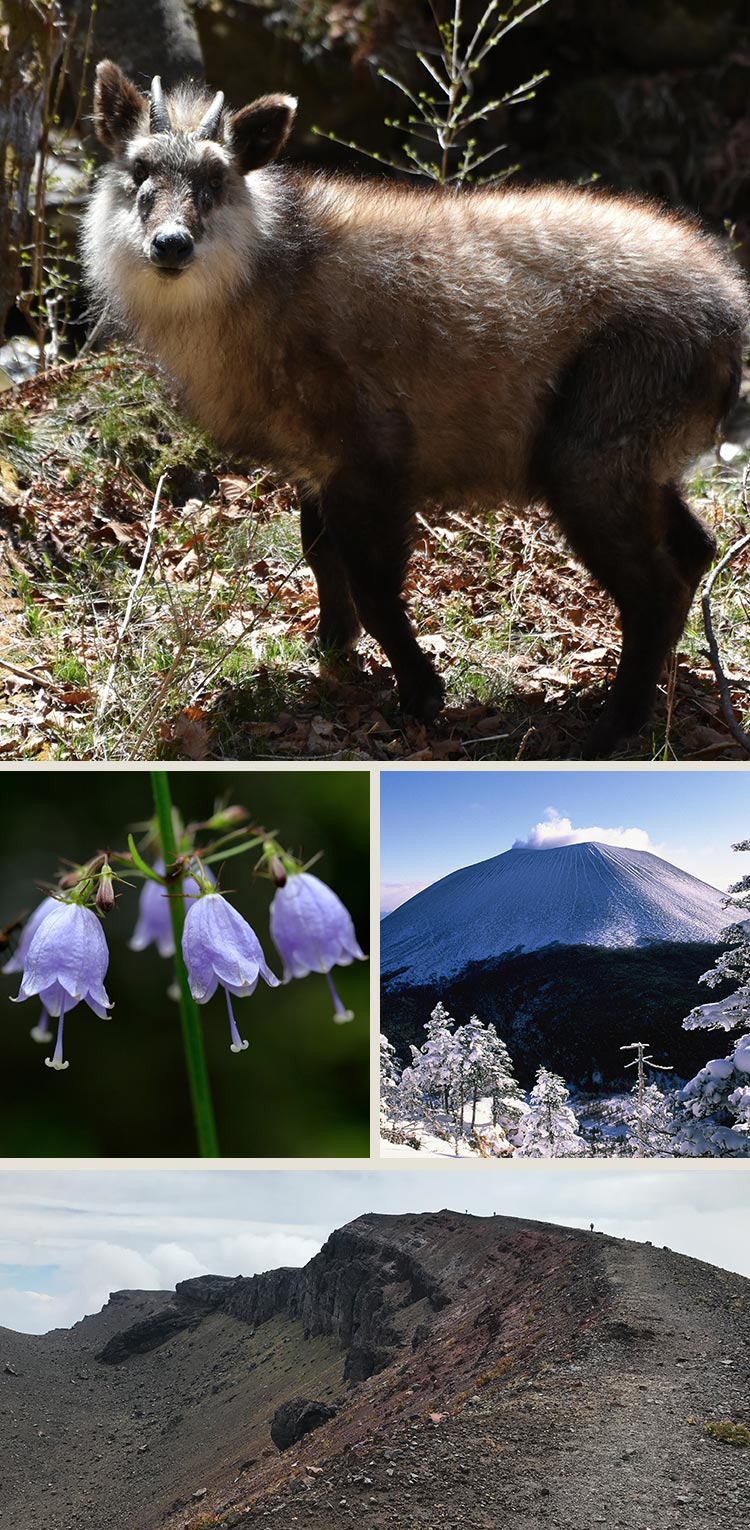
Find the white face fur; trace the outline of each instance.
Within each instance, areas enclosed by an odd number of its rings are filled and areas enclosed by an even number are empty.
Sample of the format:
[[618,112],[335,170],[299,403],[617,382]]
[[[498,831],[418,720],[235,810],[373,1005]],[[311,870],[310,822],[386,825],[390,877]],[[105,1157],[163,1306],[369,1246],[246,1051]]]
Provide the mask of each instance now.
[[[272,229],[275,200],[270,177],[260,170],[245,179],[235,167],[230,150],[214,141],[200,142],[187,133],[161,134],[137,133],[102,175],[84,219],[84,258],[91,287],[123,320],[139,323],[151,312],[155,320],[226,300],[251,280],[259,248]],[[174,240],[179,256],[164,263],[156,246]]]

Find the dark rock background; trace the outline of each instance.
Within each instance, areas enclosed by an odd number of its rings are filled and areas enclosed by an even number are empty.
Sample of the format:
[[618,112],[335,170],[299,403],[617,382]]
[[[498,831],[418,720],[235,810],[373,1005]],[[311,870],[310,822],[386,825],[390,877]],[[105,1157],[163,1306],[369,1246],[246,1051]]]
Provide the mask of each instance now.
[[[511,32],[490,54],[477,79],[477,100],[491,99],[546,69],[550,73],[531,101],[476,127],[487,147],[507,142],[507,164],[518,164],[521,179],[586,180],[596,174],[605,185],[644,192],[696,210],[718,227],[731,222],[748,261],[750,254],[750,13],[741,0],[553,0]],[[384,118],[401,112],[403,98],[376,73],[380,65],[423,87],[428,80],[414,56],[435,37],[427,0],[322,6],[303,0],[248,0],[244,3],[197,7],[195,13],[208,79],[239,103],[267,89],[286,89],[300,96],[300,118],[290,149],[291,157],[346,167],[358,173],[379,172],[368,160],[311,134],[312,125],[385,154],[398,149],[398,135],[384,126]],[[464,7],[466,36],[484,9],[483,0],[468,0]],[[441,15],[452,13],[452,0],[441,0]]]
[[280,1451],[286,1450],[336,1416],[336,1410],[325,1403],[296,1398],[283,1403],[275,1412],[271,1426],[271,1438]]

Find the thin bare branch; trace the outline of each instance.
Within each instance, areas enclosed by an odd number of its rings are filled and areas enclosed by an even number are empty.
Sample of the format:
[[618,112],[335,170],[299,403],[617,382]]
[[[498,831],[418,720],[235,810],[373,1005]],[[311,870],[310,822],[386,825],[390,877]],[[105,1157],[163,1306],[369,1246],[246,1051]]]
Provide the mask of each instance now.
[[489,51],[501,41],[508,33],[534,13],[548,3],[548,0],[536,0],[528,8],[508,20],[506,25],[493,30],[488,40],[476,55],[474,62],[475,67],[481,63]]
[[[745,751],[750,755],[750,735],[741,727],[733,708],[729,686],[722,664],[718,645],[713,626],[710,600],[715,581],[741,551],[750,546],[750,533],[746,533],[732,545],[708,576],[701,599],[702,612],[711,663],[717,683],[723,716],[733,736]],[[750,475],[750,464],[743,473],[742,490],[743,503],[746,511],[748,507],[748,479]]]
[[96,722],[102,717],[112,693],[114,678],[121,648],[129,625],[136,595],[144,577],[154,538],[159,505],[166,474],[162,474],[159,480],[152,504],[145,547],[139,568],[129,596],[122,624],[118,633],[112,660],[107,678],[95,715]]

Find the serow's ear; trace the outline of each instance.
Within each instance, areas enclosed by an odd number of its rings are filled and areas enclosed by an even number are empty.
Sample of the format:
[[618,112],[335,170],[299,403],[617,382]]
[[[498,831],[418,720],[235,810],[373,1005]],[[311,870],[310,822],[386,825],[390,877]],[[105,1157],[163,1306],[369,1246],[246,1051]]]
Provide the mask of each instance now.
[[97,137],[108,149],[117,150],[138,125],[146,108],[146,101],[133,84],[115,63],[105,59],[97,65],[94,93],[94,120]]
[[272,161],[282,149],[290,133],[296,112],[297,102],[295,98],[287,95],[268,95],[258,99],[232,116],[229,121],[229,143],[240,171],[244,174],[262,167]]

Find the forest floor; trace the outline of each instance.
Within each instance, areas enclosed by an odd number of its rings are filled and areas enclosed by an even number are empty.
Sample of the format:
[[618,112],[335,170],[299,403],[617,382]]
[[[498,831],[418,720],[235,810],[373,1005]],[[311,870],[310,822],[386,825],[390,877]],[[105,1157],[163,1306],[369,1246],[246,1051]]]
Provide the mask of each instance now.
[[[611,603],[582,571],[543,514],[505,511],[495,520],[468,511],[435,513],[420,521],[407,593],[421,641],[447,681],[447,706],[437,723],[427,728],[400,715],[390,670],[377,646],[365,637],[350,665],[322,672],[313,652],[317,613],[315,582],[300,555],[295,493],[264,474],[224,470],[201,435],[182,424],[155,374],[130,352],[119,347],[25,382],[0,398],[0,755],[6,759],[299,758],[402,760],[576,759],[617,662],[620,632]],[[724,721],[697,602],[648,729],[619,757],[629,759],[731,760],[747,758]],[[713,619],[733,704],[742,727],[750,721],[750,549],[744,549],[718,578],[712,596]],[[740,451],[702,460],[688,487],[692,503],[716,531],[721,556],[749,529],[740,486],[749,430],[740,417]],[[165,479],[157,508],[154,494],[162,473]]]

